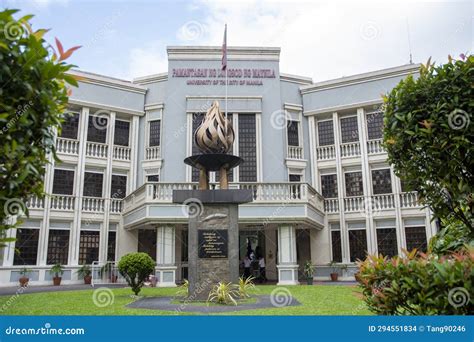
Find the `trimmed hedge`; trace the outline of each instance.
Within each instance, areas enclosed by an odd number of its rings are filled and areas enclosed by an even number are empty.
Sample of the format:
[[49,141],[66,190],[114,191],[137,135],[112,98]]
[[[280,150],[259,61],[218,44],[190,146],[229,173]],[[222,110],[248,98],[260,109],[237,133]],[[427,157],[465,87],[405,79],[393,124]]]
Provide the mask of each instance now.
[[151,257],[146,253],[130,253],[123,256],[120,260],[118,264],[118,269],[120,273],[126,280],[128,284],[132,289],[136,296],[140,291],[144,283],[147,279],[149,275],[154,273],[155,268],[155,264]]

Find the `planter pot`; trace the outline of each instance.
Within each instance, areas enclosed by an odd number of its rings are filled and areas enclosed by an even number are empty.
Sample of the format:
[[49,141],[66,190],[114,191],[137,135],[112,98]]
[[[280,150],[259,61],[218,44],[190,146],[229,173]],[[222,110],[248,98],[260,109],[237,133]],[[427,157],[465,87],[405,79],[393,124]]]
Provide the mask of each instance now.
[[91,284],[91,280],[92,278],[89,274],[88,276],[84,276],[84,284],[89,284],[87,285]]
[[311,277],[312,278],[307,278],[307,285],[313,285],[313,278]]
[[63,278],[59,277],[53,277],[53,285],[55,286],[59,286],[61,283],[61,279]]
[[29,278],[24,276],[19,278],[19,282],[21,287],[26,287],[28,285],[29,279]]
[[332,273],[330,274],[331,280],[332,281],[337,281],[338,279],[338,273]]

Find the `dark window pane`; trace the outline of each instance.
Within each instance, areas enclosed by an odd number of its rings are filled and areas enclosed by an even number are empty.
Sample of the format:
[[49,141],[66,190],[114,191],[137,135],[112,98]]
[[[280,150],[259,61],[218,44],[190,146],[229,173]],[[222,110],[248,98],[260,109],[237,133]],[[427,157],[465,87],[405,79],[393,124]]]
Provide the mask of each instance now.
[[334,145],[334,129],[333,120],[328,120],[330,121],[324,121],[318,122],[318,136],[319,146],[332,145]]
[[301,175],[291,174],[289,176],[289,181],[292,182],[301,182]]
[[338,194],[337,187],[337,176],[336,174],[332,174],[330,175],[322,175],[321,178],[321,184],[322,196],[326,198],[337,198]]
[[74,171],[69,170],[65,170],[55,169],[54,171],[53,186],[53,194],[69,195],[73,195],[74,179]]
[[341,118],[340,122],[341,126],[341,133],[342,143],[354,142],[359,140],[358,131],[358,127],[357,118],[358,117],[354,116],[353,117]]
[[110,231],[108,234],[108,240],[107,257],[107,261],[115,261],[115,256],[116,236],[116,232],[114,231]]
[[372,177],[373,193],[376,194],[381,194],[392,193],[392,191],[390,169],[385,169],[381,170],[373,170],[372,173]]
[[159,146],[160,144],[160,120],[149,121],[149,146]]
[[380,112],[379,113],[367,114],[366,118],[367,122],[368,138],[369,140],[374,139],[381,139],[383,136],[383,114],[384,113]]
[[96,197],[102,197],[103,178],[103,174],[99,173],[85,172],[85,175],[83,191],[83,196]]
[[63,138],[76,139],[77,139],[79,122],[79,114],[75,113],[68,113],[66,114],[65,115],[65,120],[62,124],[62,127],[61,132],[59,136]]
[[[193,113],[192,130],[192,134],[191,138],[192,144],[192,155],[201,154],[201,152],[198,148],[194,142],[194,134],[197,129],[202,122],[204,115],[203,113],[195,113],[194,115]],[[192,168],[192,182],[198,182],[199,180],[199,170],[195,168]]]
[[147,176],[147,181],[150,182],[158,182],[159,180],[159,176],[157,175],[151,175]]
[[357,261],[357,259],[364,260],[366,256],[367,247],[366,230],[348,230],[349,236],[350,257],[350,261],[353,262]]
[[39,229],[34,229],[18,228],[16,232],[15,250],[13,265],[36,265],[37,261],[38,244],[39,234]]
[[331,231],[332,254],[332,260],[336,262],[342,262],[342,258],[341,239],[341,235],[340,231]]
[[181,261],[186,262],[188,261],[188,230],[182,230],[181,233]]
[[398,254],[397,244],[396,229],[394,228],[386,228],[382,229],[377,229],[377,237],[378,253],[388,257],[392,257]]
[[53,265],[58,263],[62,265],[68,264],[69,235],[69,230],[49,230],[48,244],[47,261],[47,265]]
[[115,122],[114,139],[114,144],[117,145],[125,146],[129,146],[129,139],[130,123],[127,121],[116,120]]
[[426,231],[424,226],[418,226],[416,227],[405,227],[405,233],[407,250],[410,251],[415,248],[419,251],[426,252],[427,248]]
[[256,124],[255,115],[243,114],[238,116],[239,140],[239,155],[244,159],[244,163],[239,166],[239,178],[241,182],[257,182],[257,172],[256,137]]
[[157,237],[157,232],[158,231],[149,229],[149,230],[140,229],[138,233],[138,252],[143,252],[148,254],[152,259],[156,261],[156,257]]
[[297,121],[288,121],[287,127],[288,145],[291,146],[299,146],[298,123]]
[[363,194],[363,188],[362,173],[360,172],[351,172],[349,173],[345,173],[346,197],[347,196],[362,196]]
[[89,264],[87,265],[92,264],[93,261],[98,261],[99,250],[100,238],[100,232],[96,231],[81,231],[80,234],[79,259],[79,265]]
[[127,182],[127,176],[116,175],[112,175],[111,184],[111,198],[124,198],[126,194]]
[[107,129],[108,122],[108,118],[101,116],[89,116],[87,141],[94,142],[102,143],[106,143]]

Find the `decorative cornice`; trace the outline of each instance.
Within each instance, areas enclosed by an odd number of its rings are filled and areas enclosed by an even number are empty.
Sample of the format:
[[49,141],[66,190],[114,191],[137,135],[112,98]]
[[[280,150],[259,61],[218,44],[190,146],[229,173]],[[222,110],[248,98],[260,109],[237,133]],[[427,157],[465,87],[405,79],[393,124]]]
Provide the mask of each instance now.
[[348,109],[355,109],[367,106],[374,105],[382,104],[382,99],[380,98],[381,99],[376,99],[360,102],[342,105],[330,107],[320,108],[322,109],[311,110],[305,111],[302,113],[306,116],[315,115],[325,113],[331,113]]
[[87,107],[98,108],[103,109],[115,112],[126,113],[134,115],[136,115],[142,116],[146,113],[142,110],[138,110],[127,108],[115,106],[107,105],[106,104],[87,101],[79,100],[73,98],[69,98],[68,104],[78,105],[83,107]]
[[280,74],[280,80],[282,81],[294,83],[304,85],[311,85],[312,83],[312,79],[313,78],[296,75],[281,73]]
[[[222,47],[218,46],[167,46],[168,60],[221,60],[222,56]],[[228,47],[227,52],[228,60],[264,60],[279,61],[280,52],[280,48],[276,47]]]
[[133,79],[133,83],[141,85],[146,84],[160,82],[167,81],[168,79],[168,73],[166,72],[167,73],[162,73],[139,77]]
[[165,108],[164,107],[164,103],[160,102],[161,103],[155,103],[145,104],[145,111],[161,109]]
[[122,80],[102,75],[86,72],[78,70],[71,70],[67,72],[67,74],[75,76],[79,78],[78,82],[93,84],[121,90],[129,91],[141,94],[146,94],[147,88],[137,85],[125,80]]

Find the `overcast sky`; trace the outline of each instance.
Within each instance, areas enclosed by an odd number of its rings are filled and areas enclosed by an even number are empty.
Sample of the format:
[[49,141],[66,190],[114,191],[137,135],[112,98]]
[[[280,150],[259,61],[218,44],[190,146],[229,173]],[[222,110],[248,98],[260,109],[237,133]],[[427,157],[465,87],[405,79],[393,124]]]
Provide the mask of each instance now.
[[472,52],[473,40],[473,6],[471,1],[444,1],[428,2],[403,0],[393,1],[305,1],[212,1],[204,0],[186,1],[85,1],[52,0],[30,1],[0,0],[1,7],[18,8],[24,13],[32,13],[37,16],[33,19],[34,28],[52,28],[46,39],[52,41],[58,36],[66,48],[75,45],[84,46],[69,60],[83,70],[126,79],[167,71],[166,45],[222,45],[224,23],[228,23],[228,46],[281,46],[281,72],[313,77],[313,81],[321,81],[409,63],[410,44],[414,62],[425,62],[431,55],[436,62],[446,61],[448,53],[455,57],[461,53]]

